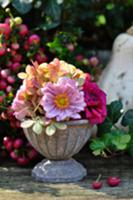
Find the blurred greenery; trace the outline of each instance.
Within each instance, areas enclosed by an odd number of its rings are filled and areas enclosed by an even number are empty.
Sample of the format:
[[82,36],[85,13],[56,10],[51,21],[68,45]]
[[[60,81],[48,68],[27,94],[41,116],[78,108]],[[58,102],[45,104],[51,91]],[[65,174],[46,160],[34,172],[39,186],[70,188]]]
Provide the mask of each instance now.
[[78,39],[80,43],[87,47],[92,48],[107,49],[111,48],[113,40],[119,33],[124,31],[132,25],[133,21],[132,15],[133,9],[133,0],[72,0],[11,0],[0,0],[1,9],[0,12],[0,18],[2,18],[3,12],[3,8],[10,7],[13,13],[17,15],[21,15],[25,22],[31,26],[31,28],[38,30],[43,30],[48,31],[49,34],[53,34],[59,31],[63,31],[70,32],[74,34],[76,32],[80,32]]

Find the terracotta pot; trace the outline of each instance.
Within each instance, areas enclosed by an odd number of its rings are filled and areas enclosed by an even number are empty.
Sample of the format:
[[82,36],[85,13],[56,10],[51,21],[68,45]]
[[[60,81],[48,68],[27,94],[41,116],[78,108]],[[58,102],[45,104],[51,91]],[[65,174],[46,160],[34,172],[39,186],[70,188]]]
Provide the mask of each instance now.
[[[32,172],[32,176],[34,176],[37,180],[41,180],[47,182],[71,182],[79,180],[85,176],[86,174],[86,170],[78,163],[74,160],[70,159],[74,154],[78,153],[87,141],[91,135],[91,132],[92,128],[89,123],[88,120],[74,120],[76,121],[72,121],[64,122],[68,125],[66,130],[57,130],[55,134],[52,136],[47,136],[45,133],[45,128],[42,133],[38,135],[33,132],[32,128],[24,129],[24,132],[27,138],[32,145],[37,151],[48,159],[49,160],[44,160],[35,167]],[[67,173],[67,169],[64,168],[65,165],[73,165],[72,169],[76,171],[74,172],[70,172],[70,170],[68,170],[68,175]],[[53,172],[51,171],[52,167],[50,166],[54,166],[53,167],[54,172],[56,168],[56,170],[55,174],[51,175],[54,177],[49,177]],[[60,174],[61,170],[66,174],[66,178]],[[77,170],[78,174],[78,177],[73,176],[76,172]],[[68,168],[71,167],[72,166],[68,166]]]

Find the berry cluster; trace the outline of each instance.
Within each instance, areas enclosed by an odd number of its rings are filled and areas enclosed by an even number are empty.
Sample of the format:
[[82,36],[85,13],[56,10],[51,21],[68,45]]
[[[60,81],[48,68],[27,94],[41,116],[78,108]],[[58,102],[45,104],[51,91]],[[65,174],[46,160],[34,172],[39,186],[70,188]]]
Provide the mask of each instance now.
[[[1,150],[0,155],[4,158],[8,154],[12,159],[16,160],[18,164],[23,165],[27,164],[37,156],[37,152],[31,147],[25,138],[24,135],[22,136],[17,132],[21,131],[19,122],[14,118],[13,114],[10,109],[10,106],[15,94],[17,89],[20,84],[20,81],[17,76],[18,72],[24,71],[26,65],[31,61],[36,61],[40,63],[48,61],[48,57],[45,50],[44,45],[41,44],[41,40],[39,35],[34,33],[30,31],[27,25],[23,23],[21,17],[13,17],[9,9],[6,10],[9,15],[8,19],[7,17],[4,22],[0,23],[0,126],[5,129],[5,133],[1,135],[0,140],[1,146]],[[6,133],[7,123],[12,127],[10,136],[8,138]],[[16,132],[16,136],[11,132]]]
[[6,136],[3,139],[3,151],[2,151],[4,155],[4,151],[6,156],[6,154],[9,154],[12,159],[16,161],[19,165],[24,166],[28,164],[30,163],[28,162],[35,160],[37,158],[38,154],[25,139],[26,138],[21,139],[23,138],[14,138],[14,139],[10,137]]

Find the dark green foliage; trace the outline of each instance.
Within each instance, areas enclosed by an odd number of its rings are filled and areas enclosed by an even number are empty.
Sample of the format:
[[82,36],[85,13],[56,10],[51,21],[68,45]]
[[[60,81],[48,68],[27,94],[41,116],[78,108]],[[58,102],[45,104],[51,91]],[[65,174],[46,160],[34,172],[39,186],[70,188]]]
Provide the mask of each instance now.
[[132,157],[133,155],[133,110],[130,110],[126,112],[122,118],[121,122],[123,126],[127,126],[128,128],[128,130],[126,131],[117,127],[116,123],[121,119],[123,107],[121,101],[115,101],[106,107],[108,112],[106,120],[102,124],[98,126],[98,131],[99,137],[95,138],[93,138],[91,143],[90,146],[91,150],[92,150],[94,155],[101,155],[105,157],[106,157],[109,155],[120,154],[118,153],[128,152]]
[[[1,7],[5,8],[6,7],[15,8],[14,12],[19,15],[23,15],[25,21],[29,23],[29,25],[33,28],[45,30],[52,30],[54,34],[57,29],[61,31],[66,31],[73,32],[80,29],[82,33],[82,37],[78,38],[81,43],[85,46],[93,49],[98,48],[102,49],[111,48],[114,38],[120,33],[125,31],[132,25],[133,21],[132,17],[133,7],[133,0],[120,0],[116,1],[108,0],[110,1],[102,0],[68,0],[61,1],[57,0],[1,0],[0,3]],[[31,22],[31,19],[35,19]]]

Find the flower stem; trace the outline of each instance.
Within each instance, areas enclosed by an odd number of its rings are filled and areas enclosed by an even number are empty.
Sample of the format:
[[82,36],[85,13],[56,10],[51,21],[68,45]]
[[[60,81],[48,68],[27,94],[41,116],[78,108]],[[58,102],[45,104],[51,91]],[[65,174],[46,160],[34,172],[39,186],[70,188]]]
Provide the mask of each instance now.
[[102,176],[103,175],[99,174],[96,180],[96,182],[100,182],[98,181],[100,180]]

